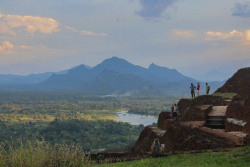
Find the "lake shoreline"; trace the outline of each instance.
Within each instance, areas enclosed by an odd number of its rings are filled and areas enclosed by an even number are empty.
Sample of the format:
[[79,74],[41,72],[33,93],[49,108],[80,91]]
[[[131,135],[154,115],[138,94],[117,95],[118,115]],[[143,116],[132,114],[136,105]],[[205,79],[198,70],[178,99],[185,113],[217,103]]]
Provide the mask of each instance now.
[[112,120],[114,120],[118,122],[126,122],[132,125],[138,125],[143,124],[145,126],[152,125],[153,123],[157,123],[157,118],[158,118],[157,116],[149,115],[133,114],[129,113],[128,110],[123,110],[118,112],[117,113],[117,117]]

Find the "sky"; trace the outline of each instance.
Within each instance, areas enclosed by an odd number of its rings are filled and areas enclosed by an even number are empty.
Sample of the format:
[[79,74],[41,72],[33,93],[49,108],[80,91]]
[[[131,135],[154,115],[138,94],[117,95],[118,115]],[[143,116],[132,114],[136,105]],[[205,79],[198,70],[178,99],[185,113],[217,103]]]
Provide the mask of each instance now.
[[0,74],[9,74],[27,75],[33,73],[65,70],[81,64],[85,64],[93,67],[108,58],[115,56],[126,60],[134,64],[147,68],[151,63],[177,70],[185,75],[196,78],[212,70],[217,70],[225,73],[246,66],[250,66],[250,1],[243,0],[141,0],[0,0]]

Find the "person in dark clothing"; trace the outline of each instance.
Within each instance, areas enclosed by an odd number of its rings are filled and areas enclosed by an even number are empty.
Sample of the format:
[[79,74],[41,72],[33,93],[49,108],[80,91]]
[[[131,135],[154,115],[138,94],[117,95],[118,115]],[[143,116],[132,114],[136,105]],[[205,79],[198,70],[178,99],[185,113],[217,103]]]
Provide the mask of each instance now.
[[160,149],[160,144],[158,140],[155,140],[155,144],[153,148],[155,158],[156,157],[160,156],[159,155]]
[[196,87],[192,84],[194,83],[191,83],[191,88],[190,86],[191,91],[191,95],[193,99],[195,96],[195,91]]
[[178,113],[179,108],[175,102],[174,106],[173,117],[176,117],[177,115],[177,111]]

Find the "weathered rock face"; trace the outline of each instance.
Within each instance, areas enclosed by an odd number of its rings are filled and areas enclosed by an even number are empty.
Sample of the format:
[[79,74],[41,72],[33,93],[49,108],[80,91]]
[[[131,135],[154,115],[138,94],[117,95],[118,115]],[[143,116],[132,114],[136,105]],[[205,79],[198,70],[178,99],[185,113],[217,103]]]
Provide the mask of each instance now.
[[131,155],[142,155],[146,153],[147,152],[151,152],[151,146],[154,141],[154,139],[159,139],[160,143],[164,143],[163,137],[162,139],[163,134],[159,134],[155,131],[161,130],[154,127],[152,127],[148,126],[144,128],[144,129],[141,133],[135,145],[131,150]]
[[238,126],[230,123],[226,123],[226,131],[234,131],[239,130],[245,132],[250,133],[250,68],[245,68],[237,71],[223,86],[216,91],[216,92],[225,93],[237,93],[237,95],[233,97],[232,101],[229,105],[227,109],[226,116],[226,118],[233,118],[247,122],[247,124],[243,127]]
[[212,109],[212,105],[201,105],[203,106],[198,106],[190,107],[185,110],[183,110],[183,111],[179,113],[179,115],[177,119],[179,120],[177,121],[206,121],[206,116]]
[[192,99],[181,99],[178,103],[177,105],[179,106],[179,111],[181,112],[187,109],[188,108],[194,107],[195,106],[208,105],[221,106],[225,106],[227,105],[224,100],[224,99],[220,98],[222,97],[216,96],[207,95],[203,95],[196,98]]
[[231,146],[233,145],[228,145],[227,143],[219,142],[208,136],[205,136],[200,132],[196,129],[185,128],[181,126],[175,125],[177,126],[171,127],[169,128],[164,135],[165,146],[165,150],[166,152],[175,151],[180,151],[199,150],[212,149],[233,147]]
[[212,106],[226,106],[225,100],[218,96],[204,95],[202,96],[200,96],[194,99],[181,99],[178,104],[179,108],[179,113],[178,120],[181,121],[205,121],[206,119],[206,115],[212,110]]
[[[226,118],[233,118],[241,120],[247,122],[244,127],[235,125],[227,122],[225,126],[226,126],[226,131],[242,131],[250,134],[250,68],[244,68],[246,69],[241,69],[231,78],[227,81],[225,85],[218,89],[216,92],[227,93],[238,93],[232,100],[225,101],[222,97],[217,96],[205,95],[192,99],[181,99],[177,105],[179,106],[179,112],[177,117],[174,121],[170,120],[170,112],[164,112],[160,113],[158,120],[158,127],[167,131],[163,136],[159,136],[152,127],[146,127],[142,132],[135,146],[132,150],[132,154],[139,155],[144,153],[150,151],[151,145],[156,138],[160,139],[160,143],[165,143],[165,152],[174,151],[182,151],[195,150],[214,149],[219,148],[234,147],[234,145],[227,143],[223,141],[223,137],[213,136],[209,133],[199,129],[210,128],[204,127],[199,128],[194,128],[180,124],[184,122],[186,123],[190,123],[186,121],[206,121],[206,117],[211,110],[212,110],[212,106],[228,106],[226,113]],[[250,143],[250,137],[248,134],[248,138],[246,142]]]
[[164,111],[160,113],[158,117],[157,127],[163,129],[167,129],[171,124],[171,120],[170,122],[171,117],[170,116],[171,112],[169,111]]
[[236,93],[241,96],[243,97],[246,96],[244,95],[249,96],[250,92],[250,86],[249,88],[250,80],[250,68],[244,68],[239,70],[223,85],[223,86],[216,91],[216,92],[227,93],[231,92],[232,93]]
[[247,122],[247,124],[243,127],[235,125],[232,124],[227,122],[225,126],[225,128],[227,132],[232,131],[242,131],[248,133],[250,133],[250,106],[244,104],[244,102],[238,102],[232,101],[232,103],[228,106],[226,114],[226,118],[233,118]]

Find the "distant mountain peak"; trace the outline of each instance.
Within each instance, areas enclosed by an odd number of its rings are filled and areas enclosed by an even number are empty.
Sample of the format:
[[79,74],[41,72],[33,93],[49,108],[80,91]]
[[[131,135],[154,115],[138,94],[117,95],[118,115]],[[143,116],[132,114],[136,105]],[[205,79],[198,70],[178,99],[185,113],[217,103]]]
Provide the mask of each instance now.
[[149,68],[156,67],[160,67],[156,65],[157,64],[151,63],[149,67]]
[[169,69],[170,71],[170,69],[166,67],[162,67],[157,65],[153,63],[151,63],[149,67],[149,69],[155,68],[164,69]]
[[75,68],[69,70],[68,73],[72,73],[77,72],[84,70],[88,70],[88,68],[86,68],[86,66],[82,64],[80,65]]
[[113,57],[105,60],[102,62],[115,62],[113,61],[121,62],[125,62],[130,63],[124,59],[113,56]]
[[81,65],[76,66],[70,69],[74,69],[80,66],[84,66],[89,69],[93,68],[92,67],[84,64],[79,64]]
[[120,73],[128,74],[132,74],[137,72],[142,73],[146,70],[145,68],[131,64],[131,63],[121,58],[115,57],[113,57],[105,60],[101,63],[91,69],[97,73],[101,73],[104,69],[113,70],[114,70]]
[[156,66],[154,63],[151,63],[149,66],[149,67]]
[[121,58],[114,56],[110,59],[121,59]]

